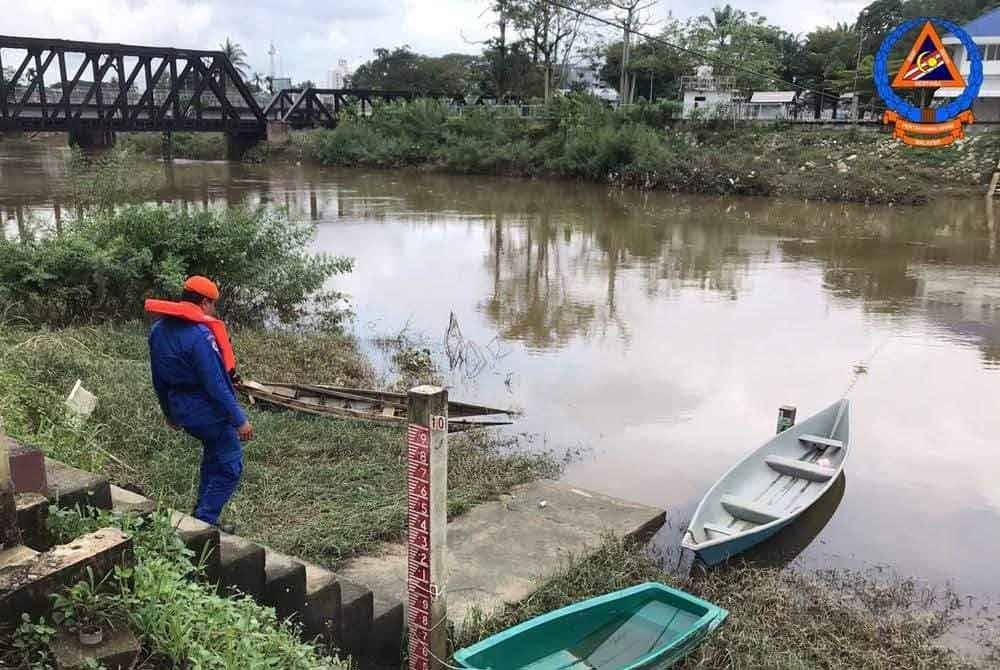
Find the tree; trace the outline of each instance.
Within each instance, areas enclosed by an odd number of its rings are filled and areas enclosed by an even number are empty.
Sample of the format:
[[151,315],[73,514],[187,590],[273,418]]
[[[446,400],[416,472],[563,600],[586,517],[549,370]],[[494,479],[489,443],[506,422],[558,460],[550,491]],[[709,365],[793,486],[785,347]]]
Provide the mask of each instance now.
[[804,50],[804,69],[803,78],[806,84],[820,94],[815,97],[814,110],[815,119],[820,117],[824,100],[830,102],[830,97],[838,94],[842,89],[843,83],[836,73],[849,69],[853,72],[856,63],[858,34],[852,27],[842,22],[833,27],[821,27],[806,35]]
[[241,78],[246,78],[246,73],[249,69],[249,64],[247,61],[247,54],[240,44],[232,41],[228,36],[225,41],[220,45],[220,49],[230,62]]
[[[545,0],[512,0],[509,4],[511,21],[529,47],[534,62],[540,64],[543,72],[543,89],[545,102],[550,102],[552,95],[566,69],[566,62],[573,49],[582,26],[582,16],[564,7],[551,4]],[[563,4],[583,10],[592,9],[604,3],[597,0],[565,0]]]
[[[656,5],[656,0],[608,0],[608,4],[612,7],[621,10],[617,18],[623,27],[622,54],[621,58],[619,84],[618,90],[622,101],[630,103],[634,100],[635,88],[635,75],[630,66],[633,33],[641,31],[653,23],[646,12]],[[646,64],[648,69],[652,66],[653,61],[649,60]]]
[[355,87],[388,90],[401,90],[452,96],[463,96],[474,86],[480,58],[462,54],[449,54],[438,58],[421,55],[411,51],[408,45],[393,49],[378,48],[374,50],[375,58],[359,66],[351,79]]
[[[633,81],[632,86],[637,94],[648,98],[652,90],[652,98],[679,97],[681,77],[692,72],[697,63],[693,57],[684,51],[667,46],[664,42],[683,48],[689,46],[690,32],[687,25],[669,14],[658,36],[659,40],[638,40],[630,50],[630,60],[629,67]],[[621,41],[599,47],[595,54],[596,60],[602,63],[599,77],[610,87],[615,88],[620,82],[621,62],[623,50]]]
[[692,43],[697,51],[707,52],[713,56],[712,60],[717,73],[733,74],[738,89],[771,88],[777,81],[782,59],[779,49],[781,29],[768,24],[765,18],[755,12],[748,13],[733,8],[728,4],[722,8],[714,8],[711,15],[703,15],[693,20],[690,25]]
[[497,31],[496,36],[486,41],[477,74],[479,90],[484,94],[494,96],[498,101],[509,100],[523,100],[541,93],[541,78],[532,58],[531,48],[525,39],[516,38],[514,20],[516,14],[519,9],[518,0],[495,0],[492,5],[492,9],[497,18],[495,25]]

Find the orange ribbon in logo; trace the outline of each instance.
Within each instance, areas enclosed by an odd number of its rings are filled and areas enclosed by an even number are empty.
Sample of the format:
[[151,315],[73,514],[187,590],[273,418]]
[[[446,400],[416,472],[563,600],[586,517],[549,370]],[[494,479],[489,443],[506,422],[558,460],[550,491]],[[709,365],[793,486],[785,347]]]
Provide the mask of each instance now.
[[[975,121],[971,110],[966,110],[950,121],[938,123],[916,123],[903,119],[894,111],[886,111],[883,116],[883,125],[894,124],[893,137],[901,140],[908,145],[920,147],[940,147],[949,145],[965,136],[963,124],[971,124]],[[914,137],[920,135],[926,136],[933,135],[938,137]]]

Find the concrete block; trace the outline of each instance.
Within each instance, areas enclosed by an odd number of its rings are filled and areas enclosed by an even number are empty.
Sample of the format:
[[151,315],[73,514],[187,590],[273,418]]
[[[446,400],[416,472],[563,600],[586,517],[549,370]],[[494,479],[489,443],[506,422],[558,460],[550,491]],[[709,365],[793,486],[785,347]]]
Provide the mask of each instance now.
[[132,540],[116,528],[106,528],[77,538],[71,543],[54,547],[50,550],[33,556],[21,549],[12,550],[22,554],[5,567],[0,562],[0,622],[16,621],[22,613],[27,613],[33,617],[40,616],[51,608],[50,594],[83,578],[89,568],[96,580],[102,579],[117,566],[130,564],[132,559]]
[[232,594],[241,593],[258,600],[263,598],[265,583],[265,551],[263,547],[238,536],[222,533],[220,537],[220,572],[219,585],[227,592]]
[[107,478],[72,467],[46,457],[45,462],[49,500],[63,508],[84,507],[89,506],[102,509],[111,509],[111,500],[110,485]]
[[289,126],[286,122],[269,120],[267,124],[267,143],[272,146],[281,147],[288,145],[290,142],[290,131]]
[[402,650],[404,646],[404,624],[405,618],[403,602],[384,600],[375,596],[373,606],[372,623],[366,643],[365,654],[366,660],[380,666],[398,666],[402,658]]
[[306,600],[306,568],[304,564],[290,557],[268,549],[265,553],[265,582],[263,596],[260,602],[274,608],[279,619],[286,619],[298,614],[303,610]]
[[342,618],[341,586],[336,575],[322,567],[306,563],[306,591],[304,605],[301,611],[301,618],[305,635],[309,639],[319,638],[322,643],[333,646],[339,646]]
[[128,670],[134,667],[140,652],[140,644],[135,635],[126,628],[115,630],[105,630],[102,644],[91,647],[81,645],[76,635],[68,632],[60,633],[50,641],[49,647],[58,670],[72,670],[96,667],[95,663],[107,670]]
[[[648,537],[664,524],[664,510],[629,502],[581,489],[567,483],[541,480],[514,488],[507,500],[484,503],[448,523],[448,544],[445,563],[447,567],[448,618],[459,627],[473,607],[485,612],[492,612],[508,603],[521,601],[533,592],[549,573],[570,557],[584,558],[599,548],[607,532],[634,538]],[[381,600],[405,602],[407,595],[407,547],[401,544],[386,544],[376,555],[355,557],[337,571],[341,579],[368,585]]]
[[219,550],[220,536],[218,528],[185,514],[175,511],[171,515],[171,522],[184,544],[195,553],[193,560],[196,565],[204,563],[205,579],[211,583],[218,583],[220,575],[220,554]]
[[36,550],[46,550],[50,545],[49,535],[46,522],[48,514],[49,503],[47,498],[39,493],[20,493],[15,496],[17,519],[22,536],[22,542]]
[[14,486],[14,493],[22,493],[31,492],[45,494],[48,486],[46,474],[44,454],[40,449],[20,443],[9,438],[0,438],[6,439],[9,452],[10,476]]
[[339,581],[341,593],[341,603],[342,611],[340,636],[336,646],[346,654],[357,657],[364,656],[368,635],[371,628],[374,608],[373,594],[371,590],[364,586],[341,579]]
[[110,489],[112,503],[112,507],[115,511],[127,513],[134,513],[143,516],[149,515],[156,510],[156,503],[152,500],[133,492],[111,484]]

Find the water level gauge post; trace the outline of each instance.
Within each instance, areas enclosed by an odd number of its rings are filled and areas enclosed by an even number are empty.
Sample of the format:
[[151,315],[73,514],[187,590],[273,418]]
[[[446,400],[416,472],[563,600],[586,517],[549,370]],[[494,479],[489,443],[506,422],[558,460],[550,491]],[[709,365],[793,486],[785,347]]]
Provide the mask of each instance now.
[[448,408],[447,391],[439,387],[424,385],[410,390],[408,400],[407,450],[408,555],[407,564],[409,670],[443,670],[447,651],[447,641],[445,581],[445,559],[447,522]]

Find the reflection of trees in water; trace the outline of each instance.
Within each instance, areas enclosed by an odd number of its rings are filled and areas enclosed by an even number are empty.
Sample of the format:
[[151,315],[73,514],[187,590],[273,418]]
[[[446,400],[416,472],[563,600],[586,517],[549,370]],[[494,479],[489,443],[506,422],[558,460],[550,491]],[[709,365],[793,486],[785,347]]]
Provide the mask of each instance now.
[[575,336],[605,335],[612,326],[623,337],[628,338],[628,322],[618,305],[617,290],[622,271],[634,271],[647,297],[682,287],[694,287],[736,298],[740,285],[739,279],[749,262],[749,255],[740,248],[737,232],[720,224],[707,227],[665,220],[646,210],[610,200],[602,195],[601,201],[577,203],[552,202],[527,214],[512,216],[499,212],[494,218],[486,263],[493,279],[493,290],[481,308],[504,337],[520,339],[540,348],[562,345]]
[[[414,172],[365,173],[304,166],[254,166],[220,163],[164,164],[164,187],[150,199],[201,209],[217,204],[271,204],[288,207],[294,216],[320,221],[353,219],[437,223],[468,219],[473,226],[488,225],[492,235],[486,263],[493,276],[493,290],[483,307],[500,331],[545,347],[577,335],[603,334],[613,327],[627,335],[621,280],[626,273],[648,299],[686,289],[705,290],[737,300],[751,259],[811,263],[822,269],[825,288],[840,299],[859,302],[872,312],[910,314],[917,305],[930,319],[978,341],[995,361],[997,341],[966,325],[996,322],[992,315],[972,315],[969,303],[961,314],[930,307],[940,286],[928,284],[932,269],[945,268],[968,277],[995,271],[998,232],[993,213],[980,199],[939,201],[923,208],[893,208],[764,199],[692,197],[609,189],[574,182],[455,177]],[[0,190],[0,212],[8,237],[30,233],[32,220],[52,221],[64,185],[61,153],[29,144],[4,170]]]

